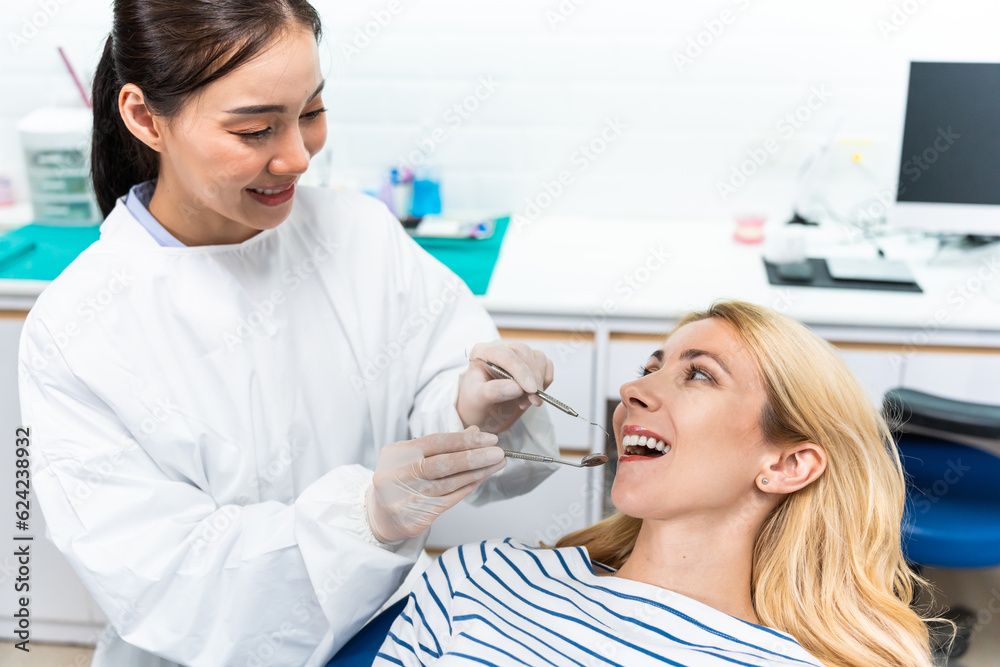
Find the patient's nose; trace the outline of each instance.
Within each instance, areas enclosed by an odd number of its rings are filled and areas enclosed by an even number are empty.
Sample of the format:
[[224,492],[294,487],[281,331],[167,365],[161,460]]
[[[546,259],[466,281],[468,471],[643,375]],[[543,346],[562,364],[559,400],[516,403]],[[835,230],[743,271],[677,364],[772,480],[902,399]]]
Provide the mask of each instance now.
[[642,386],[642,378],[625,384],[621,388],[620,393],[623,403],[628,411],[656,410],[657,401],[655,397],[646,387]]

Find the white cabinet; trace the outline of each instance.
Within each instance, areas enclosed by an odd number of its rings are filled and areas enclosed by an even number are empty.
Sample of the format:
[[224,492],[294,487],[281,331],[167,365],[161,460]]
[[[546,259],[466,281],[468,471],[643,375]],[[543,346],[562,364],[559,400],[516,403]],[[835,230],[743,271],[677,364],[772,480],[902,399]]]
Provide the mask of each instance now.
[[[522,496],[477,507],[462,503],[443,514],[433,525],[426,546],[432,550],[442,550],[455,545],[501,537],[511,537],[536,546],[540,542],[551,545],[564,534],[591,525],[590,508],[592,504],[594,469],[579,469],[567,466],[560,466],[555,472],[534,490]],[[507,465],[541,465],[511,459]]]
[[873,405],[880,409],[885,391],[901,386],[906,359],[894,350],[874,348],[866,349],[862,346],[835,343],[841,356],[864,388]]
[[956,352],[916,352],[906,359],[905,374],[902,383],[905,387],[953,399],[1000,406],[1000,350],[982,349],[976,353]]

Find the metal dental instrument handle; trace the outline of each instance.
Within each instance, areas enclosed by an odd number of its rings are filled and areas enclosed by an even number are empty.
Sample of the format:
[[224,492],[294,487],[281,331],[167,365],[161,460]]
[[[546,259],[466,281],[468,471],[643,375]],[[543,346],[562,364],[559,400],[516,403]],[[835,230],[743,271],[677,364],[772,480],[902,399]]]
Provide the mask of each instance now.
[[[540,390],[535,394],[544,401],[563,412],[569,415],[580,419],[603,430],[609,439],[611,435],[601,426],[579,415],[579,413],[560,401]],[[479,358],[489,369],[506,379],[514,379],[506,370],[493,363]]]
[[603,454],[591,454],[585,457],[578,463],[546,456],[506,450],[503,450],[506,457],[546,463],[555,463],[568,465],[579,468],[594,467],[602,465],[608,461],[608,457]]

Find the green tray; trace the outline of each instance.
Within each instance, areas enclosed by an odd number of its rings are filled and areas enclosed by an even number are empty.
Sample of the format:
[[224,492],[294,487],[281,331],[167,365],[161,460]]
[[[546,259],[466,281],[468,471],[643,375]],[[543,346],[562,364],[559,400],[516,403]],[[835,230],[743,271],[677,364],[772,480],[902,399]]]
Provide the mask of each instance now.
[[[30,224],[0,236],[0,279],[13,279],[50,281],[55,279],[79,254],[100,237],[99,225],[75,227]],[[509,221],[509,216],[496,221],[494,234],[488,239],[449,239],[425,237],[416,238],[417,243],[462,278],[475,295],[486,294]]]
[[494,233],[491,237],[484,239],[458,239],[423,237],[414,237],[415,241],[428,252],[448,267],[464,280],[475,295],[486,294],[510,218],[504,217],[496,220]]
[[55,279],[79,254],[99,238],[100,225],[80,226],[60,226],[29,224],[0,236],[0,279],[10,279],[50,281]]

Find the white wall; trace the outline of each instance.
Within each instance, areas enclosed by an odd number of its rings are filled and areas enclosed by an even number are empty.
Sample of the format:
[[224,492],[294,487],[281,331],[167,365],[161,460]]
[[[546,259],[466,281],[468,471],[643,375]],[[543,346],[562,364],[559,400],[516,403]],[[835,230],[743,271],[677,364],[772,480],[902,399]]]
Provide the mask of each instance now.
[[[806,0],[673,0],[497,0],[315,0],[325,20],[330,139],[328,143],[333,182],[368,187],[383,168],[408,155],[437,128],[447,133],[429,159],[444,170],[446,212],[457,214],[520,212],[564,169],[572,182],[545,212],[599,216],[716,216],[758,211],[786,216],[801,162],[843,118],[822,182],[837,181],[825,193],[832,207],[842,213],[894,181],[909,59],[1000,61],[995,29],[1000,22],[1000,4],[992,0],[845,0],[823,3]],[[35,107],[76,96],[54,48],[61,43],[89,77],[110,24],[109,0],[6,0],[0,20],[0,149],[9,161],[18,156],[13,123]],[[770,138],[778,149],[757,173],[727,199],[721,196],[717,185]],[[578,147],[599,136],[608,119],[619,119],[627,127],[584,172]],[[448,109],[476,91],[480,77],[496,81],[496,88],[459,127]],[[789,138],[779,123],[796,110],[809,117]],[[706,45],[693,61],[681,67],[676,58],[698,38]],[[812,112],[801,109],[817,86],[831,95]],[[15,51],[10,38],[34,23],[41,27]],[[384,28],[373,22],[373,11],[390,18]],[[367,42],[354,38],[367,26],[374,35]],[[728,10],[729,23],[710,26]]]

